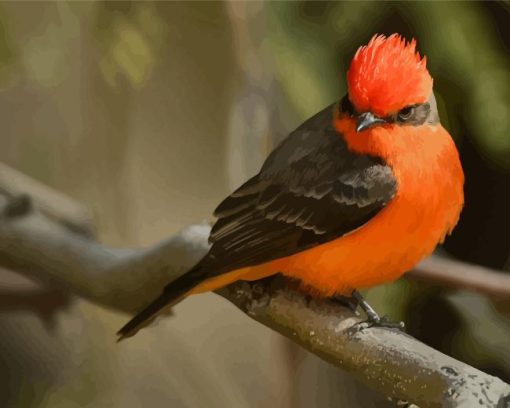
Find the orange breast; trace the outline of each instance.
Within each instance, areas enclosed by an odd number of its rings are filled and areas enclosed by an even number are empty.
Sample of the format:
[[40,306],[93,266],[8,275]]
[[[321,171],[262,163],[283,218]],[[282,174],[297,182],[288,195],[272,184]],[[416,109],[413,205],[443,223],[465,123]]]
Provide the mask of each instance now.
[[417,127],[408,126],[404,127],[388,125],[359,133],[355,133],[353,120],[337,119],[335,125],[338,131],[344,135],[351,150],[383,158],[392,169],[398,184],[398,192],[392,201],[375,217],[362,227],[343,237],[283,259],[271,262],[271,267],[289,276],[297,278],[312,290],[324,295],[349,292],[353,289],[373,286],[399,277],[432,251],[456,225],[463,203],[463,174],[456,148],[449,134],[439,125],[429,125]]

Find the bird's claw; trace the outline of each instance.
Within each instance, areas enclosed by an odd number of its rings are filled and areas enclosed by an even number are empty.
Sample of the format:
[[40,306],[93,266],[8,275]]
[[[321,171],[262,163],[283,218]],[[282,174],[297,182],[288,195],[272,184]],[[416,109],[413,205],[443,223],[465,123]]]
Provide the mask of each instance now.
[[405,331],[405,323],[401,321],[392,321],[387,315],[380,317],[377,315],[375,316],[371,316],[366,320],[358,323],[360,330],[373,327],[379,327],[383,328],[396,329],[401,331]]
[[367,320],[358,324],[359,327],[362,331],[364,328],[375,327],[382,327],[386,328],[397,329],[403,331],[405,330],[405,324],[402,322],[394,322],[387,316],[380,317],[377,313],[365,300],[359,292],[353,290],[352,295],[354,299],[356,299],[359,305],[365,312],[367,316]]
[[405,330],[405,323],[402,321],[394,321],[390,319],[387,315],[386,315],[382,317],[377,321],[373,322],[374,327],[383,327],[387,328],[396,329],[403,331]]

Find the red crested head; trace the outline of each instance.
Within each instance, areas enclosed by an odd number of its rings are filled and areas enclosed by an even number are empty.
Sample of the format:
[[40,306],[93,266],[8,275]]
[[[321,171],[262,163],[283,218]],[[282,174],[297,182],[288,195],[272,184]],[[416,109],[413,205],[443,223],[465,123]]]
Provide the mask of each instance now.
[[398,111],[406,106],[425,102],[431,94],[433,81],[426,67],[426,57],[421,58],[416,49],[416,43],[414,39],[409,43],[397,34],[393,34],[387,38],[382,35],[375,35],[366,46],[359,47],[354,57],[347,73],[347,79],[349,98],[358,112],[365,112],[369,111],[379,116],[383,117]]

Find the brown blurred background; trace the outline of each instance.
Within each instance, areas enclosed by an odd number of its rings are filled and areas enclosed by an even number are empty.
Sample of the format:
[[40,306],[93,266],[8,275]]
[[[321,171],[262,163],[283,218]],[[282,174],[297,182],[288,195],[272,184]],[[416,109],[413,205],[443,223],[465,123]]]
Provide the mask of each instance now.
[[[442,250],[447,255],[499,269],[509,269],[510,191],[510,8],[507,3],[428,3],[311,2],[209,2],[0,2],[0,119],[2,124],[0,160],[88,205],[93,212],[101,241],[114,246],[148,246],[190,224],[207,219],[220,199],[250,175],[255,173],[272,146],[305,119],[345,93],[343,76],[355,49],[377,32],[417,37],[419,49],[427,55],[443,123],[456,138],[466,172],[466,207],[458,228]],[[128,316],[56,293],[10,305],[10,296],[32,285],[7,271],[0,271],[0,407],[267,407],[392,406],[384,397],[367,391],[344,374],[252,321],[214,294],[196,296],[177,306],[175,316],[117,346],[114,334]],[[411,334],[455,357],[510,382],[510,307],[507,301],[495,303],[482,296],[403,281],[370,290],[368,298],[381,312],[405,320]]]

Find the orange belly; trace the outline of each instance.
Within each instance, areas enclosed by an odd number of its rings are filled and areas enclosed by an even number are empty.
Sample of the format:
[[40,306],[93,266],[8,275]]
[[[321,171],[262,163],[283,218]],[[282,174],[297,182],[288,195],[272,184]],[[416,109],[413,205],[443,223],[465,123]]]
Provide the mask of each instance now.
[[348,294],[354,289],[369,287],[388,281],[394,280],[410,269],[420,260],[431,253],[437,245],[456,223],[460,208],[444,201],[437,206],[430,207],[424,199],[419,206],[416,201],[409,201],[400,193],[394,200],[375,217],[362,227],[345,236],[330,242],[273,263],[274,267],[286,275],[300,279],[305,286],[309,286],[311,290],[327,296],[337,293]]
[[441,126],[399,127],[380,127],[361,134],[355,133],[350,122],[337,120],[335,126],[345,137],[351,150],[384,158],[393,171],[398,185],[398,191],[394,199],[371,220],[360,228],[340,238],[296,254],[260,265],[241,269],[205,281],[192,290],[190,294],[213,290],[237,280],[255,280],[280,272],[287,276],[298,279],[312,292],[327,296],[337,293],[346,294],[357,288],[369,287],[398,278],[431,252],[456,225],[463,203],[463,175],[457,151],[449,135]]

